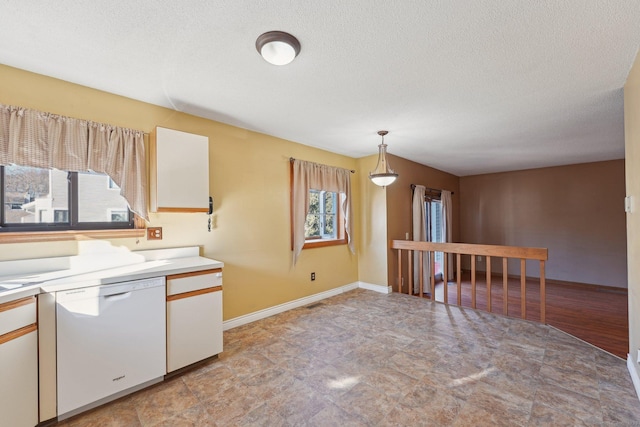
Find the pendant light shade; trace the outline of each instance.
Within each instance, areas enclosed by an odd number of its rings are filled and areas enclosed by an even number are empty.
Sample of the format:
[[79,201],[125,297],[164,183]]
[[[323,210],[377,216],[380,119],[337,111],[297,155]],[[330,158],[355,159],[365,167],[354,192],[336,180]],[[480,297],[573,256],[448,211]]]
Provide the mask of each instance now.
[[256,49],[266,61],[274,65],[286,65],[293,61],[300,51],[300,43],[293,35],[279,31],[270,31],[259,36],[256,41]]
[[379,146],[379,155],[377,165],[374,171],[369,173],[369,177],[373,183],[379,186],[384,187],[393,183],[397,179],[398,175],[390,167],[386,157],[386,150],[387,146],[384,142],[384,136],[388,134],[388,131],[381,130],[377,133],[382,137],[382,142]]

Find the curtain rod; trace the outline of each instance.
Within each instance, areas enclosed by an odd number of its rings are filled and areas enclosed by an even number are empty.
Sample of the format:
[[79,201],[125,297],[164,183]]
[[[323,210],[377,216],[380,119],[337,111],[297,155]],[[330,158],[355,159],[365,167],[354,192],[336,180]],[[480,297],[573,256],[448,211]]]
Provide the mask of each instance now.
[[[296,160],[295,158],[291,157],[290,156],[289,160],[291,163],[295,160]],[[356,171],[352,169],[348,171],[352,172],[350,173],[355,173]],[[344,169],[346,168],[342,168],[340,169]]]
[[[434,192],[441,192],[444,190],[440,189],[437,189],[426,187],[425,188],[425,189]],[[416,184],[411,184],[411,189],[414,190],[416,186]],[[453,192],[451,192],[451,195],[456,194]]]

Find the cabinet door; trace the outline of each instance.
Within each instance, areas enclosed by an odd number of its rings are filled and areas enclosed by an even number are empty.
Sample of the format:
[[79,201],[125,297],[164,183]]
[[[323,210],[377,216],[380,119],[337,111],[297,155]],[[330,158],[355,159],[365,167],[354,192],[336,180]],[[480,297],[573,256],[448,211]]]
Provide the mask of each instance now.
[[181,295],[174,296],[167,303],[167,372],[171,372],[222,352],[223,345],[222,322],[222,290],[217,290],[212,292],[201,293],[197,295],[181,297]]
[[165,128],[157,127],[151,136],[150,142],[151,190],[150,196],[152,212],[208,212],[209,204],[209,144],[208,137]]
[[33,331],[4,342],[0,342],[0,415],[0,425],[16,427],[32,427],[38,424],[38,396],[37,331]]

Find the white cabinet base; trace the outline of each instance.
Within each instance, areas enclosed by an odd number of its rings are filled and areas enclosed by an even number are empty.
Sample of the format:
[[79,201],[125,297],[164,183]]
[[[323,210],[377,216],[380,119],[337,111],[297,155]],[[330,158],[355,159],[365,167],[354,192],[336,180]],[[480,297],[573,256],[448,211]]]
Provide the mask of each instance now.
[[222,290],[204,293],[179,299],[175,299],[167,302],[167,371],[171,372],[222,352],[223,345],[222,326]]
[[33,331],[27,334],[11,340],[0,345],[0,415],[0,425],[16,427],[32,427],[38,424],[38,366],[37,355],[38,349],[37,332]]
[[167,373],[172,372],[221,353],[223,349],[222,279],[222,269],[217,269],[167,276]]

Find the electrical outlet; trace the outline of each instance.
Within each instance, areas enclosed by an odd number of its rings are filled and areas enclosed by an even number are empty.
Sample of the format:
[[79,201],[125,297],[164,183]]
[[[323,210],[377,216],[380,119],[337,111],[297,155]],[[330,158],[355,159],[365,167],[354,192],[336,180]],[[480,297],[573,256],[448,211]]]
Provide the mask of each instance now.
[[310,280],[313,281],[315,281],[316,277],[315,272],[311,272],[310,276]]
[[147,230],[147,240],[162,240],[162,227],[148,227]]
[[409,232],[406,232],[405,235],[405,240],[409,240]]

